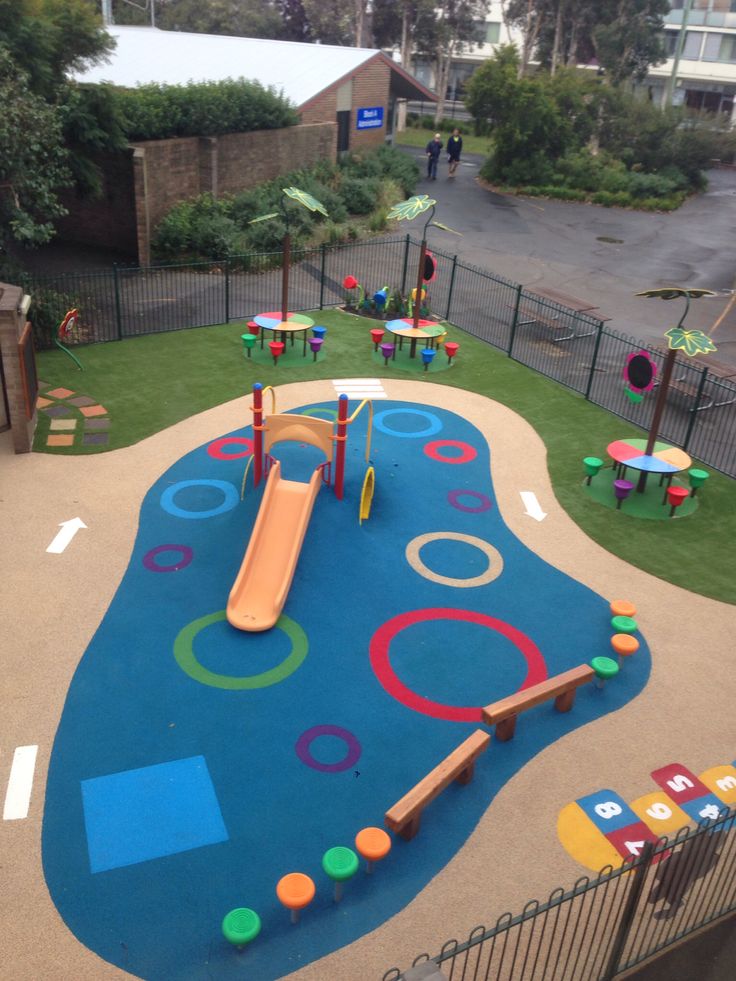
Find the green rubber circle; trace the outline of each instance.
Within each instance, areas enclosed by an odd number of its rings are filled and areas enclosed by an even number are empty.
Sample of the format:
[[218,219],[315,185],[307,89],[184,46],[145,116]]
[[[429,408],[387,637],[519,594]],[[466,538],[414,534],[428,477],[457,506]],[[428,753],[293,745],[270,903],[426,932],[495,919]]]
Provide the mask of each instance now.
[[276,627],[284,632],[291,641],[292,647],[290,654],[277,666],[267,671],[252,675],[234,676],[215,673],[202,666],[194,654],[193,646],[196,636],[206,627],[226,619],[226,610],[221,610],[192,621],[181,630],[174,642],[174,656],[181,669],[194,680],[211,687],[229,690],[250,690],[268,687],[281,682],[295,672],[307,656],[308,650],[308,639],[304,631],[295,621],[284,615],[279,616]]
[[695,468],[688,471],[688,476],[689,476],[691,485],[696,486],[700,486],[709,476],[709,472]]
[[348,880],[357,872],[359,863],[357,854],[352,849],[342,846],[336,846],[328,850],[324,855],[322,861],[323,870],[332,879],[339,882]]
[[612,617],[611,622],[611,627],[618,633],[634,633],[637,629],[637,624],[635,618],[620,615]]
[[600,656],[592,659],[590,664],[598,677],[606,680],[615,677],[619,671],[619,667],[616,661],[608,657]]
[[586,457],[583,461],[584,466],[593,470],[596,472],[603,466],[603,462],[600,458],[592,457]]
[[261,919],[255,911],[249,908],[238,908],[229,912],[222,921],[222,931],[225,938],[233,945],[242,946],[249,943],[257,937],[261,930]]

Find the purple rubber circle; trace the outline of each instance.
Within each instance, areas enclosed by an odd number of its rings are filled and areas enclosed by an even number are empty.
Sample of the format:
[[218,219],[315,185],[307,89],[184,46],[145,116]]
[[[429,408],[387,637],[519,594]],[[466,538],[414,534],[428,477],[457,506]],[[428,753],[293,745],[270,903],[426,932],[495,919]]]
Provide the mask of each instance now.
[[[153,572],[160,573],[176,572],[184,568],[190,564],[193,558],[193,551],[191,547],[185,545],[173,544],[164,544],[151,549],[143,558],[143,564],[146,569]],[[163,552],[175,551],[181,554],[179,561],[169,565],[160,565],[154,561],[156,556]]]
[[[454,507],[461,511],[469,513],[479,513],[489,510],[492,506],[492,502],[488,496],[477,491],[461,489],[453,490],[448,493],[448,502]],[[472,497],[478,500],[479,503],[477,507],[471,507],[460,503],[459,497]]]
[[[300,760],[312,768],[321,772],[341,772],[352,768],[360,757],[362,751],[359,741],[349,730],[333,725],[317,725],[305,731],[298,739],[295,746],[296,753]],[[347,752],[342,761],[329,764],[322,763],[315,759],[310,748],[313,741],[323,735],[335,736],[343,740],[347,747]]]

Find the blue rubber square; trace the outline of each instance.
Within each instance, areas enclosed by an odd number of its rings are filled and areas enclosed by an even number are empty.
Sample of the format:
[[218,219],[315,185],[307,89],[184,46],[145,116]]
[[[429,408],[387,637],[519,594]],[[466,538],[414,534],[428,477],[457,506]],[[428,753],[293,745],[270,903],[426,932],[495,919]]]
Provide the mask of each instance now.
[[126,866],[228,840],[220,808],[204,757],[198,756],[81,781],[83,806],[91,872],[95,873]]
[[605,834],[624,828],[628,825],[638,823],[639,818],[622,798],[614,791],[606,789],[579,798],[576,802],[601,832]]

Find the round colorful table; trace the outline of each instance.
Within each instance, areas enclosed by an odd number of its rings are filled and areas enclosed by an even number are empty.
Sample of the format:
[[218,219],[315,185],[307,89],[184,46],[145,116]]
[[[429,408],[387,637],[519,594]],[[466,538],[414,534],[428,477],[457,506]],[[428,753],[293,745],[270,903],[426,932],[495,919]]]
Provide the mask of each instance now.
[[417,330],[413,326],[413,318],[407,317],[386,322],[386,329],[395,335],[402,338],[409,338],[411,342],[410,349],[410,357],[414,358],[416,354],[416,347],[418,339],[431,340],[447,332],[445,328],[433,321],[419,320]]
[[[643,439],[628,439],[614,441],[607,446],[607,454],[621,467],[634,469],[646,475],[652,473],[671,477],[680,472],[690,468],[692,461],[688,454],[678,448],[659,441],[655,443],[652,454],[648,455],[645,452],[647,441]],[[639,486],[637,490],[643,490],[643,486]]]
[[314,324],[313,320],[302,314],[288,313],[287,320],[283,321],[281,311],[262,313],[254,317],[255,322],[261,330],[261,348],[264,348],[264,330],[271,330],[274,338],[279,337],[286,346],[287,336],[291,336],[292,347],[294,342],[294,334],[303,333],[303,356],[306,356],[307,340],[307,332]]

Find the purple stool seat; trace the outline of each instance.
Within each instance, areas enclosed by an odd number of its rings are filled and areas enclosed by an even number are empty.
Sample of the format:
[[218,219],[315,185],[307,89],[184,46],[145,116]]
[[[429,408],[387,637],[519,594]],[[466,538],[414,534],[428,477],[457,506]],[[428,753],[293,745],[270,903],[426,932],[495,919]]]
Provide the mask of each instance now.
[[624,479],[617,479],[613,481],[614,493],[617,500],[617,509],[620,509],[622,503],[628,496],[634,487],[633,483]]
[[308,342],[311,350],[313,354],[313,361],[316,362],[317,356],[323,344],[323,337],[311,337]]
[[384,358],[385,365],[387,365],[389,359],[394,355],[395,351],[395,345],[392,343],[385,342],[380,344],[381,353]]

